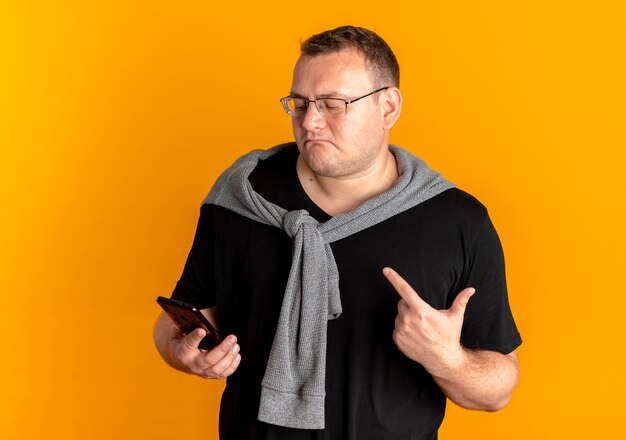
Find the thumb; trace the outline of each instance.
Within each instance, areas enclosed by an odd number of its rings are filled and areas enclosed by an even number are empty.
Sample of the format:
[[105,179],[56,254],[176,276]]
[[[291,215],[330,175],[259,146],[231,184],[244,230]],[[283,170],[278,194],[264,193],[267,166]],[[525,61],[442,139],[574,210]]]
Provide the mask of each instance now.
[[469,287],[471,288],[466,288],[460,292],[459,292],[449,310],[452,314],[458,316],[463,317],[466,309],[467,304],[472,296],[476,291],[476,289]]
[[197,349],[200,343],[206,334],[205,330],[201,328],[198,328],[183,338],[183,344],[187,350]]

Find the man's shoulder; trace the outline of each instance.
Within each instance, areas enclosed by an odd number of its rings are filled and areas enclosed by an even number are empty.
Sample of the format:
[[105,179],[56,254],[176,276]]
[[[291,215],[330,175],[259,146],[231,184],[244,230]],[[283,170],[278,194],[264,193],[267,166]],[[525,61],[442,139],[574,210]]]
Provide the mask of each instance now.
[[289,142],[274,146],[264,151],[265,153],[253,173],[261,171],[261,172],[268,168],[281,170],[283,165],[289,164],[287,165],[295,164],[298,154],[297,144],[294,142]]
[[444,191],[421,204],[414,207],[402,214],[400,219],[413,227],[425,228],[436,234],[474,234],[491,224],[487,208],[475,197],[464,190],[454,187]]
[[459,188],[455,187],[444,191],[431,199],[432,207],[440,210],[448,215],[457,217],[481,219],[488,215],[487,208],[475,197],[471,194]]
[[271,162],[292,156],[298,151],[296,142],[291,141],[275,145],[274,146],[262,149],[253,149],[242,155],[235,161],[235,163],[246,160],[253,157],[260,162]]
[[259,162],[248,178],[254,190],[267,199],[272,199],[276,193],[280,193],[281,190],[292,186],[296,172],[296,163],[298,155],[298,150],[295,143],[288,143],[279,145],[266,151],[274,153],[269,155]]

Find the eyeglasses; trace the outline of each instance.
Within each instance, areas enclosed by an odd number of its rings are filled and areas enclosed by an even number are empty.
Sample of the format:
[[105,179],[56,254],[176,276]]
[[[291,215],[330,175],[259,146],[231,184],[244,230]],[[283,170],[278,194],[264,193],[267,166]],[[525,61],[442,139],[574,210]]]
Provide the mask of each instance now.
[[281,99],[280,101],[286,114],[297,117],[304,117],[310,104],[314,103],[320,115],[326,118],[335,118],[347,115],[347,106],[362,99],[387,89],[389,86],[374,90],[374,91],[349,101],[341,98],[319,98],[316,100],[311,100],[304,98],[292,97],[288,96]]

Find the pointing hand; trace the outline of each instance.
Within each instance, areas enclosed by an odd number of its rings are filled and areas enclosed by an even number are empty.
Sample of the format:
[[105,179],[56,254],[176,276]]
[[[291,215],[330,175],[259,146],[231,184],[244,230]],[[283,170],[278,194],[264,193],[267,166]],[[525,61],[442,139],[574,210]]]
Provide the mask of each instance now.
[[466,307],[470,298],[475,292],[475,288],[466,288],[459,293],[450,308],[446,310],[436,310],[423,300],[415,290],[398,274],[392,268],[385,268],[382,272],[402,298],[398,303],[398,314],[396,318],[393,339],[401,352],[411,359],[419,363],[434,376],[442,375],[459,366],[462,361],[462,347],[460,343],[460,336]]

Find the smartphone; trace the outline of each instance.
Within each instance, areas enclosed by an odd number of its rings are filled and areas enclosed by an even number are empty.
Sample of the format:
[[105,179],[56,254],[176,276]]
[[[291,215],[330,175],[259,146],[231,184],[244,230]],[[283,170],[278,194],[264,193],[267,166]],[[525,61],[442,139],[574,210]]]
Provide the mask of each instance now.
[[222,338],[217,331],[202,313],[195,306],[181,301],[159,296],[157,302],[180,329],[183,333],[188,334],[199,327],[204,329],[207,333],[200,343],[198,347],[205,350],[209,350],[222,342]]

